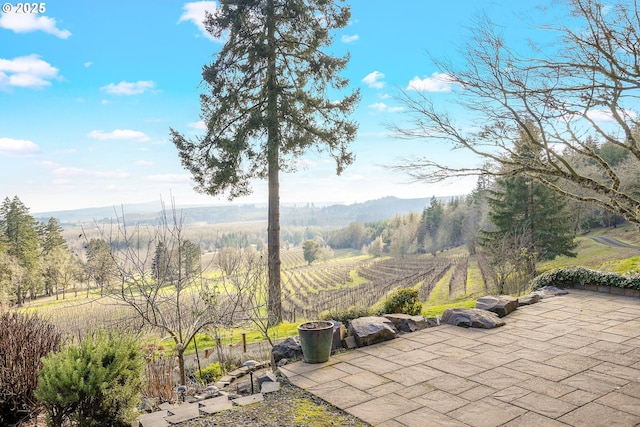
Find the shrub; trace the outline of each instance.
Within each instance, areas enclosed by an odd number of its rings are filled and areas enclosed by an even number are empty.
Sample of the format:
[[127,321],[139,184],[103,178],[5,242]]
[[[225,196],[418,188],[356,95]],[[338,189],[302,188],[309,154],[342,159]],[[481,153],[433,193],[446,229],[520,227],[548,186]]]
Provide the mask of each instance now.
[[140,391],[142,387],[142,375],[145,363],[135,339],[128,335],[102,332],[93,337],[88,337],[78,346],[69,346],[59,352],[50,354],[43,361],[43,367],[39,376],[39,385],[35,395],[44,405],[47,411],[49,425],[57,427],[70,423],[81,427],[102,426],[125,426],[135,413],[135,409],[140,400]]
[[209,365],[203,369],[195,371],[194,375],[197,381],[204,385],[216,382],[216,381],[223,376],[223,371],[220,362],[216,362]]
[[370,316],[371,314],[369,309],[363,307],[357,306],[352,306],[345,310],[337,311],[326,311],[320,314],[320,320],[334,320],[343,323],[346,327],[350,321],[356,318]]
[[623,288],[640,289],[640,275],[636,274],[632,275],[622,275],[614,273],[602,272],[581,267],[573,267],[550,270],[538,276],[531,281],[530,286],[531,290],[536,290],[546,286],[555,286],[560,288],[573,287],[577,284],[582,285],[610,286]]
[[60,349],[61,334],[55,327],[37,317],[15,313],[1,313],[0,318],[0,370],[0,425],[12,424],[32,414],[37,406],[34,396],[38,380],[38,372],[42,366],[41,359],[49,353]]
[[422,309],[422,305],[419,301],[419,290],[412,288],[402,288],[393,292],[384,302],[383,306],[380,311],[380,314],[401,313],[412,315],[419,315]]

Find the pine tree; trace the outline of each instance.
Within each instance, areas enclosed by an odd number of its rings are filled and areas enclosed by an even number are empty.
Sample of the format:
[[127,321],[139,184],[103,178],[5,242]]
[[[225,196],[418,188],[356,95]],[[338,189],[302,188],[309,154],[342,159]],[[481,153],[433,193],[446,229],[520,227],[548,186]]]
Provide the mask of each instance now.
[[212,64],[204,67],[203,74],[209,93],[201,95],[202,117],[207,125],[206,136],[196,141],[189,141],[171,128],[171,133],[184,167],[192,173],[198,191],[213,195],[227,193],[230,199],[250,193],[250,181],[255,178],[268,179],[268,254],[269,275],[268,310],[271,323],[281,322],[279,172],[295,170],[295,159],[310,149],[326,150],[335,159],[338,175],[355,157],[346,148],[355,137],[357,126],[345,118],[353,110],[359,98],[357,91],[340,100],[336,99],[336,91],[344,89],[349,81],[338,76],[347,64],[349,57],[337,58],[329,55],[322,50],[331,43],[330,31],[347,25],[350,17],[350,8],[337,6],[334,1],[320,0],[222,0],[216,14],[209,16],[205,23],[209,32],[216,38],[224,37],[226,41]]
[[[565,209],[565,199],[560,195],[529,178],[517,177],[507,177],[496,181],[496,187],[492,190],[488,190],[488,202],[490,207],[489,218],[495,227],[495,231],[484,231],[481,244],[486,246],[497,240],[509,236],[525,233],[530,236],[530,246],[529,250],[533,252],[534,260],[550,260],[560,255],[573,257],[577,255],[573,251],[576,246],[573,240],[574,236]],[[529,267],[536,270],[534,265]]]
[[[0,208],[0,227],[6,237],[6,241],[7,253],[18,261],[22,271],[24,272],[18,280],[10,280],[14,285],[18,306],[22,305],[24,296],[28,290],[34,298],[35,297],[37,282],[37,271],[39,243],[36,220],[29,214],[29,210],[16,195],[13,199],[5,198]],[[26,283],[27,288],[23,287]]]

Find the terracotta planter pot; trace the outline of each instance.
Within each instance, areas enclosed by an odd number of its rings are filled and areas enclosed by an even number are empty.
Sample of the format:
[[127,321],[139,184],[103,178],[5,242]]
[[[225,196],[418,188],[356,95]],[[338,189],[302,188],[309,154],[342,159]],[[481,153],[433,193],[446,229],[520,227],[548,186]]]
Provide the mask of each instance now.
[[304,323],[298,326],[298,330],[305,363],[321,363],[326,362],[329,358],[331,353],[333,337],[333,323],[328,321],[314,321]]

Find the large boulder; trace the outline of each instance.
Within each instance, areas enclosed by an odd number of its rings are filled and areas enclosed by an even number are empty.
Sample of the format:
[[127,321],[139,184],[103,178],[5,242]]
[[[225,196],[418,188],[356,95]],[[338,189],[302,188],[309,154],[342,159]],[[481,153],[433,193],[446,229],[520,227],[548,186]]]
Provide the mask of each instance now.
[[273,347],[272,352],[274,358],[274,362],[277,363],[284,359],[298,359],[302,358],[303,354],[301,345],[300,340],[298,336],[292,336],[277,344]]
[[498,296],[486,296],[476,299],[476,308],[493,312],[497,314],[501,318],[506,316],[518,307],[518,299],[507,295],[502,295]]
[[353,319],[349,324],[349,334],[355,337],[356,342],[359,347],[366,346],[396,338],[397,334],[397,330],[391,321],[384,317],[371,316]]
[[530,294],[522,296],[518,298],[518,306],[522,306],[534,304],[539,302],[541,298],[539,294],[534,293],[530,293]]
[[505,325],[505,323],[496,313],[480,309],[466,308],[452,308],[445,310],[441,318],[441,324],[443,323],[463,327],[469,327],[489,329]]
[[394,314],[385,314],[384,317],[392,322],[396,328],[398,330],[402,332],[413,332],[419,330],[424,329],[428,327],[427,323],[424,317],[419,315],[414,316],[400,313]]

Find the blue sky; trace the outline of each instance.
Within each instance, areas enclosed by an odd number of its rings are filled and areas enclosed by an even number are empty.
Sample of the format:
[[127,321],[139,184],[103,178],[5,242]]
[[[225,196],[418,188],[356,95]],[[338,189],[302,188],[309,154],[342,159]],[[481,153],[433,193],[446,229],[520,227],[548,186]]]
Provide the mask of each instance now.
[[[222,44],[206,34],[200,23],[205,9],[215,9],[216,2],[78,0],[52,0],[42,3],[45,13],[16,14],[17,2],[8,2],[13,10],[0,16],[0,198],[18,196],[34,213],[48,211],[166,200],[173,196],[177,204],[227,204],[227,199],[196,194],[169,138],[169,126],[194,138],[201,130],[199,97],[202,65],[211,62]],[[348,2],[352,9],[351,25],[336,32],[330,51],[340,55],[349,51],[352,59],[343,75],[349,78],[353,88],[361,88],[362,102],[353,117],[359,124],[358,138],[351,145],[357,160],[340,176],[335,176],[335,166],[326,154],[310,152],[300,160],[300,171],[281,176],[281,202],[339,202],[348,204],[388,196],[410,198],[467,194],[475,184],[474,179],[431,185],[410,182],[406,176],[389,171],[383,166],[404,157],[428,155],[439,161],[478,162],[429,141],[405,141],[392,138],[384,125],[401,121],[407,114],[395,98],[399,89],[430,92],[436,104],[448,105],[459,90],[442,79],[426,53],[455,58],[478,14],[487,14],[516,39],[528,31],[540,12],[537,1],[356,0]],[[253,195],[235,201],[242,203],[266,203],[267,182],[255,181]]]

